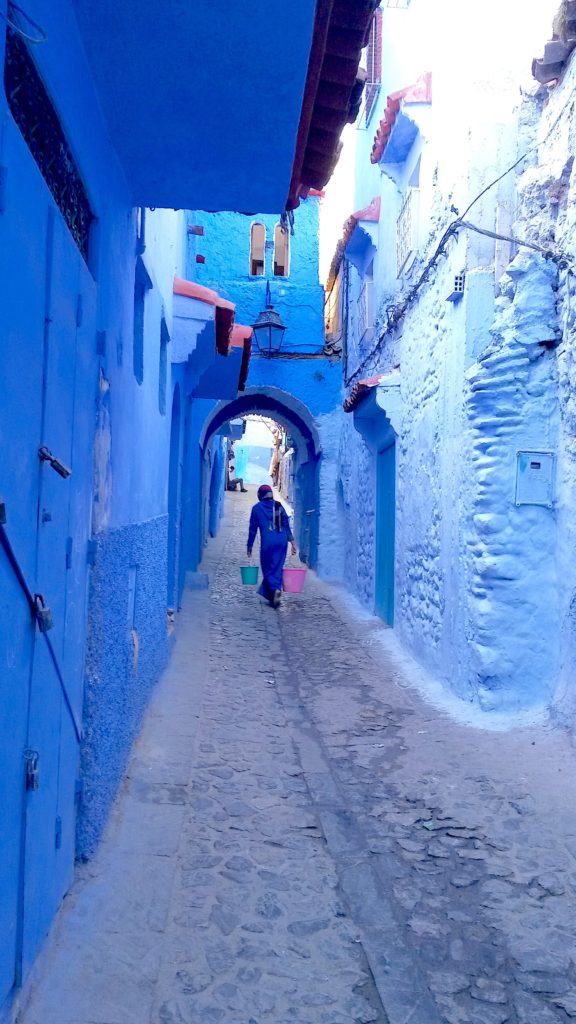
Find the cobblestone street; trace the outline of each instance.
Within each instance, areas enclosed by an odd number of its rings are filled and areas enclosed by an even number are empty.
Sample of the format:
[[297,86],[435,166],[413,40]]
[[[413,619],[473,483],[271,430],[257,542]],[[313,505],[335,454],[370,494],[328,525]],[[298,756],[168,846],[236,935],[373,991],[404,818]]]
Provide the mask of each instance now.
[[209,575],[209,590],[187,590],[170,666],[157,690],[101,848],[93,861],[79,867],[78,877],[36,968],[31,996],[18,1024],[512,1024],[564,1024],[576,1016],[574,921],[576,917],[576,845],[575,756],[567,735],[547,724],[497,732],[456,723],[408,686],[399,661],[386,651],[377,620],[352,612],[339,590],[309,576],[303,595],[286,595],[278,613],[261,602],[253,588],[242,587],[238,568],[244,554],[251,493],[227,495],[227,514],[217,539],[210,542],[203,568]]

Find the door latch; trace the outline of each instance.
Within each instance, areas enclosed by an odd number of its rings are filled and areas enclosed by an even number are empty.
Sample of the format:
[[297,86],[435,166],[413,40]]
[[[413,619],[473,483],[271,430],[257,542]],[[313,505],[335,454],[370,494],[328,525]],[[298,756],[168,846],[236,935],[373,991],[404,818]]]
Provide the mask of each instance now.
[[38,593],[34,595],[34,601],[36,613],[36,618],[40,632],[45,633],[49,631],[54,625],[50,608],[46,605],[45,600],[42,594]]
[[25,770],[25,787],[27,791],[35,791],[39,789],[40,779],[38,764],[39,758],[39,752],[27,748],[24,752]]

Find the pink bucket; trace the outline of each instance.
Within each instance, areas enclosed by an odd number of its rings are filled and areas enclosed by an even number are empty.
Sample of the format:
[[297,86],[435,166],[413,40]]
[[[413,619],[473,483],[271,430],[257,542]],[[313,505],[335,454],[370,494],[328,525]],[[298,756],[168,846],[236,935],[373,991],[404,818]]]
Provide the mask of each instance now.
[[283,583],[283,591],[290,593],[300,593],[303,591],[307,570],[306,568],[284,568],[282,573]]

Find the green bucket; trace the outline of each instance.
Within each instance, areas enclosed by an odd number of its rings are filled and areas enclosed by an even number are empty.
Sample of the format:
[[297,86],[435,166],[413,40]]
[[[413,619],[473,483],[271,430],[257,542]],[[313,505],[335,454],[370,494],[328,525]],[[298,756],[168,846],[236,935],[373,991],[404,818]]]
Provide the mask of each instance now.
[[240,569],[242,580],[243,585],[255,585],[258,581],[258,566],[247,565],[249,566],[241,566]]

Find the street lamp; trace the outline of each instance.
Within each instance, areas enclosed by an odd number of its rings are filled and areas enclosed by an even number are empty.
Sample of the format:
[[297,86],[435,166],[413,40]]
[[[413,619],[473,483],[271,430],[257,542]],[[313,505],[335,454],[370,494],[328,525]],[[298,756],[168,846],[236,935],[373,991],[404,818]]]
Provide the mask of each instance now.
[[264,356],[269,357],[280,352],[286,328],[282,321],[280,314],[274,310],[271,299],[270,284],[267,280],[266,291],[266,308],[258,316],[256,321],[253,325],[253,334],[258,350]]

